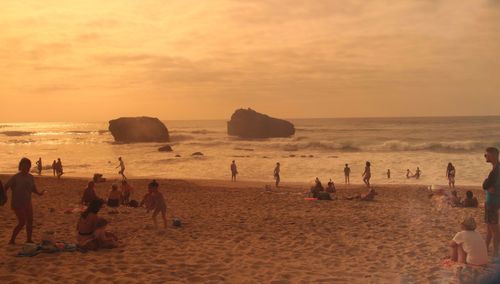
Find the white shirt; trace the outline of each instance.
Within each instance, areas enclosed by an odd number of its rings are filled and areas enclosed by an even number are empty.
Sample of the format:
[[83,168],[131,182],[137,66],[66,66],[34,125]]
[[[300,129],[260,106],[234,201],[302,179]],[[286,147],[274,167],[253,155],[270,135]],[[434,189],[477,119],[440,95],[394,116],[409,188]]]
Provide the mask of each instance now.
[[463,230],[465,231],[458,232],[453,239],[453,241],[462,246],[463,249],[467,254],[466,262],[469,264],[478,265],[483,265],[488,263],[488,256],[486,244],[485,242],[479,233],[475,231],[471,231]]

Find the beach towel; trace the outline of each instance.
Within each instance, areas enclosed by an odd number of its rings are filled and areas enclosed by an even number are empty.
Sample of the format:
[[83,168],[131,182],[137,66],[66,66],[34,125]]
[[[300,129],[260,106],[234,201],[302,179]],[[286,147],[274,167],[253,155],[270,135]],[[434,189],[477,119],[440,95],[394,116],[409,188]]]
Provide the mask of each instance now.
[[67,243],[60,241],[58,242],[52,243],[30,244],[25,244],[21,252],[20,252],[15,256],[20,257],[32,257],[37,255],[41,253],[48,253],[67,252],[71,252],[78,251],[77,244]]

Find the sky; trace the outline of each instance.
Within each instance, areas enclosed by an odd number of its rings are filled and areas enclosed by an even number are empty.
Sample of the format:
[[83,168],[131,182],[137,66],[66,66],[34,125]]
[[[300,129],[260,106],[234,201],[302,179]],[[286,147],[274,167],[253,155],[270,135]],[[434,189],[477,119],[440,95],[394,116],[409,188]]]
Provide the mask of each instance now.
[[141,0],[106,0],[67,1],[63,0],[1,0],[0,8],[0,122],[43,121],[103,121],[122,116],[148,115],[170,120],[181,119],[228,119],[236,109],[249,107],[273,116],[286,118],[481,115],[500,115],[500,0],[457,1],[453,0],[374,0],[262,0]]

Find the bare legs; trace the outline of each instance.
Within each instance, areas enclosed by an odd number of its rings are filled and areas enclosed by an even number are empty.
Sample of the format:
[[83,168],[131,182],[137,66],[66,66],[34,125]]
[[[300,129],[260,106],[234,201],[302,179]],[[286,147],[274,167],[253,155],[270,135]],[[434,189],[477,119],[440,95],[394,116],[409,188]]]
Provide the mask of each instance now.
[[456,262],[463,263],[465,264],[466,262],[467,254],[463,249],[462,245],[460,245],[454,242],[453,241],[450,245],[450,256],[451,260]]
[[498,228],[498,224],[487,224],[487,228],[486,245],[488,249],[489,249],[491,241],[493,241],[493,256],[496,257],[498,253]]
[[161,212],[164,225],[165,230],[167,227],[166,210],[155,210],[153,213],[152,217],[154,224],[155,228],[157,229],[158,227],[156,218],[158,214],[159,213]]
[[23,228],[25,225],[26,227],[27,237],[27,241],[28,243],[32,243],[32,237],[33,213],[31,205],[27,206],[27,207],[14,210],[17,218],[18,219],[18,223],[14,229],[12,233],[11,240],[10,238],[9,244],[14,244],[17,237],[17,236]]

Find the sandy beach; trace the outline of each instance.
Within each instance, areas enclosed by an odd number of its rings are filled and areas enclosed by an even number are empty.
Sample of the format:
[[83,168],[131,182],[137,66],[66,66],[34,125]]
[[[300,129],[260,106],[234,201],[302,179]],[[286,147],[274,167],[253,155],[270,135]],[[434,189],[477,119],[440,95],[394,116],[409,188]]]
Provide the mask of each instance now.
[[[169,226],[166,231],[154,229],[150,217],[143,208],[120,208],[119,214],[111,215],[106,207],[99,214],[110,221],[110,229],[115,232],[123,243],[123,247],[95,252],[66,252],[54,254],[42,254],[32,257],[14,257],[21,250],[25,235],[24,230],[19,236],[17,246],[7,245],[11,230],[16,223],[15,217],[8,205],[0,208],[0,246],[2,253],[0,257],[0,283],[42,282],[47,283],[94,283],[114,281],[122,283],[141,283],[188,282],[213,283],[221,282],[236,283],[412,283],[449,282],[456,278],[455,268],[443,268],[441,259],[447,254],[447,243],[459,229],[458,220],[467,214],[472,214],[479,223],[478,229],[484,236],[485,227],[482,221],[482,210],[459,208],[437,209],[431,201],[425,186],[375,186],[379,194],[374,202],[336,200],[332,201],[306,201],[303,194],[310,186],[306,184],[286,184],[278,190],[266,191],[265,183],[253,182],[159,180],[160,190],[167,198]],[[48,192],[42,197],[33,197],[35,216],[34,240],[39,241],[43,232],[54,231],[57,239],[75,243],[75,226],[80,213],[64,213],[66,209],[76,208],[87,180],[75,178],[69,179],[37,178],[38,188]],[[364,191],[362,185],[338,186],[339,198]],[[140,200],[145,191],[148,180],[130,180],[136,190],[132,198]],[[99,196],[106,197],[112,181],[98,184],[96,190]],[[175,217],[183,220],[183,227],[172,227],[171,220]],[[475,191],[481,204],[484,199],[478,187]]]

